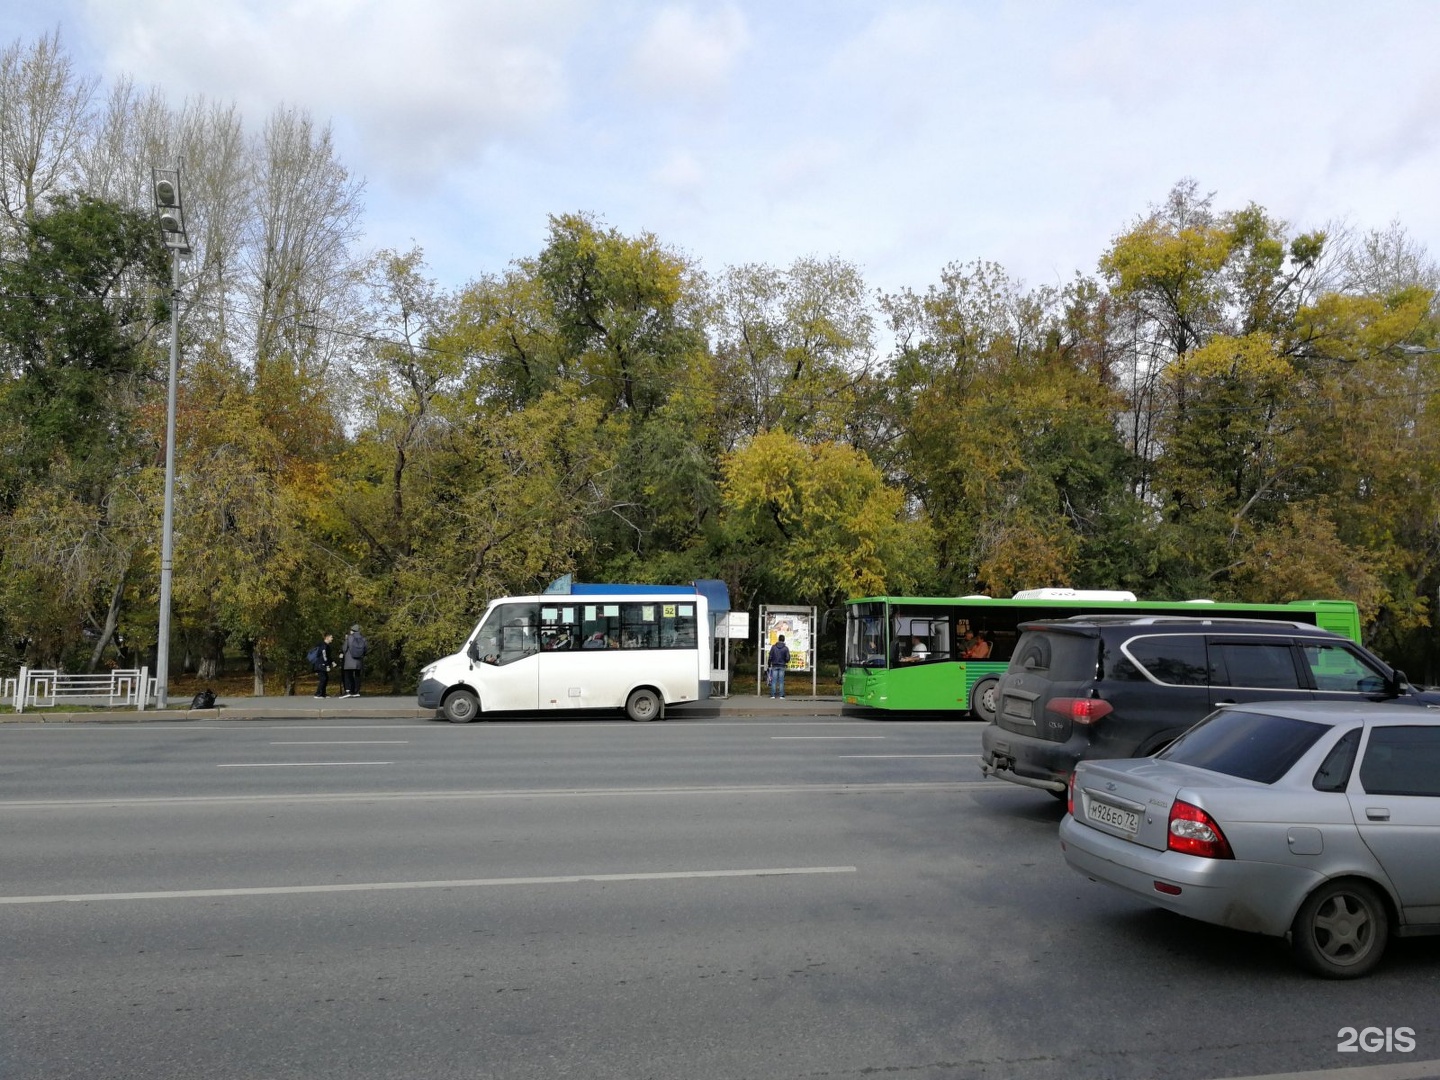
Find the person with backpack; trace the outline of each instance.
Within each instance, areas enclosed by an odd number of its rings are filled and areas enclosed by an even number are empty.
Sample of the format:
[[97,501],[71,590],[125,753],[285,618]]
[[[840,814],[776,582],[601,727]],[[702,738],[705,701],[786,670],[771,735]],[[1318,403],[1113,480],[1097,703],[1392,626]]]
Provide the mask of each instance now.
[[359,697],[363,663],[363,659],[368,650],[368,643],[361,631],[359,624],[354,624],[347,635],[342,650],[342,698]]
[[333,633],[326,632],[319,643],[311,649],[307,655],[307,659],[313,672],[317,675],[317,686],[314,698],[323,699],[327,697],[327,692],[329,673],[334,667],[330,652],[330,645],[333,640]]
[[775,698],[784,698],[784,685],[785,671],[788,666],[790,655],[789,649],[785,642],[785,635],[779,634],[776,643],[771,646],[768,656],[767,663],[770,675],[770,697]]

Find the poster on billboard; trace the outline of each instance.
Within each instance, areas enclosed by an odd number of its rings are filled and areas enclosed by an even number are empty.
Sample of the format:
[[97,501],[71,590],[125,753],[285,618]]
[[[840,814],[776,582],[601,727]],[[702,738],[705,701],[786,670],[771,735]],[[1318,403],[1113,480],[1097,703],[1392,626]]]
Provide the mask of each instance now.
[[764,639],[762,651],[768,654],[769,647],[774,645],[783,633],[790,653],[788,671],[810,671],[812,662],[812,616],[809,610],[793,611],[766,609],[764,613]]

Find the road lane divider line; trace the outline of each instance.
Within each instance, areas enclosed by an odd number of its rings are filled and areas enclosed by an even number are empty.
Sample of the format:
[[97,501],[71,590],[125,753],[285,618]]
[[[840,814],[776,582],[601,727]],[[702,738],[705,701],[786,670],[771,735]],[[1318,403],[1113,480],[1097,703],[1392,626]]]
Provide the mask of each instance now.
[[277,746],[308,746],[313,745],[322,746],[359,745],[408,745],[410,740],[310,740],[306,741],[271,741],[268,745]]
[[1440,1075],[1440,1060],[1430,1060],[1368,1065],[1344,1068],[1324,1068],[1310,1071],[1262,1074],[1249,1077],[1229,1077],[1222,1080],[1431,1080]]
[[791,785],[774,785],[649,788],[496,790],[490,791],[392,791],[268,794],[251,795],[231,794],[75,799],[15,800],[0,801],[0,811],[115,808],[193,805],[271,805],[277,803],[313,803],[415,801],[467,801],[576,798],[651,797],[690,797],[834,794],[948,794],[981,791],[1034,794],[1020,785],[981,779],[972,781],[874,782]]
[[386,882],[212,889],[0,897],[0,905],[27,905],[134,900],[192,899],[382,891],[448,889],[591,883],[622,883],[698,879],[743,878],[846,874],[858,872],[855,866],[795,867],[624,873],[400,882]]
[[842,759],[885,759],[908,758],[964,758],[979,759],[981,754],[920,754],[862,754],[836,755]]
[[393,765],[391,761],[355,761],[353,762],[287,762],[265,763],[229,763],[217,764],[216,768],[268,768],[303,767],[370,766]]
[[883,740],[887,736],[850,736],[771,736],[771,740],[790,741],[822,741],[845,740]]

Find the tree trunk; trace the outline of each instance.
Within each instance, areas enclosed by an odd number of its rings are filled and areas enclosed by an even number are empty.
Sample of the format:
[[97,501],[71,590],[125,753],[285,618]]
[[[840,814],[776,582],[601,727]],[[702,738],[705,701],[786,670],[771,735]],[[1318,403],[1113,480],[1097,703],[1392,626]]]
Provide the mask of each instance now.
[[115,587],[105,623],[86,669],[86,673],[94,673],[98,666],[104,650],[114,635],[118,622],[125,581],[125,574],[123,570]]
[[260,644],[257,642],[252,645],[253,672],[254,673],[252,694],[257,697],[263,697],[265,693],[264,660],[263,650]]

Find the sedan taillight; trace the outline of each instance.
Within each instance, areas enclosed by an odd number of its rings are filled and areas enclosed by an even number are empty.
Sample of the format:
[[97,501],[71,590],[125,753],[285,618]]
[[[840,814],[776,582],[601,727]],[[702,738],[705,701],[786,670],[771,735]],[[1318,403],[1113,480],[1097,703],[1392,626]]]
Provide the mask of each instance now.
[[1167,846],[1169,850],[1202,857],[1233,860],[1234,856],[1227,839],[1214,819],[1202,809],[1177,798],[1170,808]]
[[1044,707],[1046,711],[1056,713],[1078,724],[1090,724],[1113,712],[1113,706],[1104,700],[1095,698],[1056,697],[1049,700]]

